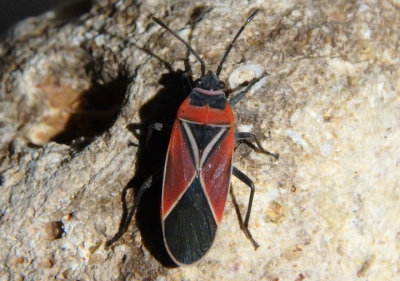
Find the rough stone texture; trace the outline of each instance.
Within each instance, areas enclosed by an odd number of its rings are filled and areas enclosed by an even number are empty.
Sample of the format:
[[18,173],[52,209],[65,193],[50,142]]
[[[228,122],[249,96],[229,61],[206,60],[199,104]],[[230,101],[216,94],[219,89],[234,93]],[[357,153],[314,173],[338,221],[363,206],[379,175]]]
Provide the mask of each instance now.
[[[399,37],[400,32],[399,1],[255,1],[249,2],[231,1],[103,1],[99,0],[78,15],[59,10],[26,20],[17,25],[0,44],[0,189],[0,280],[339,280],[397,280],[400,272],[400,187],[400,102]],[[224,218],[213,247],[203,260],[191,267],[172,268],[164,261],[157,220],[159,197],[159,180],[143,199],[142,205],[128,232],[111,247],[105,247],[105,241],[113,236],[118,228],[122,213],[121,193],[126,186],[137,186],[162,164],[168,137],[157,132],[146,148],[144,141],[147,126],[156,121],[171,122],[182,95],[181,71],[189,55],[184,46],[151,21],[151,16],[159,17],[184,36],[214,70],[227,44],[254,7],[261,10],[239,39],[225,65],[221,78],[236,87],[262,73],[261,80],[235,109],[238,129],[255,132],[267,149],[281,153],[278,162],[243,145],[236,150],[235,164],[255,180],[257,188],[250,228],[261,247],[255,252],[239,227],[231,195],[228,199]],[[249,189],[233,179],[233,193],[240,210],[244,213]],[[188,60],[194,76],[199,75],[199,65],[191,55]],[[126,199],[130,207],[134,195],[128,190]]]

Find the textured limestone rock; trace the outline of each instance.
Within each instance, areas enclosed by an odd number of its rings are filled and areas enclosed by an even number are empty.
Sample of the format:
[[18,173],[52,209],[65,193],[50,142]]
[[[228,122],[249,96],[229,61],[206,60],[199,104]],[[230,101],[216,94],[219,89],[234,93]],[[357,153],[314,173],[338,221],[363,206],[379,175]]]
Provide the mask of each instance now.
[[[20,22],[0,43],[0,280],[312,280],[395,280],[399,274],[400,233],[399,144],[400,135],[399,6],[398,1],[255,1],[250,3],[237,1],[99,1],[78,15],[59,10]],[[144,146],[147,127],[153,121],[171,123],[185,91],[180,78],[184,68],[190,67],[195,78],[200,71],[198,63],[179,42],[151,21],[151,16],[160,17],[182,36],[187,39],[214,71],[225,48],[249,13],[257,7],[260,11],[239,39],[225,65],[220,77],[238,90],[241,84],[255,77],[262,78],[235,108],[238,129],[256,133],[266,148],[280,153],[280,159],[276,161],[243,145],[236,150],[235,164],[254,179],[257,189],[249,228],[261,246],[256,252],[240,230],[232,197],[244,213],[249,189],[237,180],[233,180],[233,195],[228,198],[224,219],[213,247],[204,259],[194,266],[182,268],[169,267],[162,248],[158,218],[160,187],[158,178],[145,196],[138,213],[128,232],[110,248],[104,245],[118,229],[123,212],[121,198],[130,206],[135,194],[126,186],[138,187],[145,178],[162,166],[168,139],[163,133],[156,133],[148,145]]]

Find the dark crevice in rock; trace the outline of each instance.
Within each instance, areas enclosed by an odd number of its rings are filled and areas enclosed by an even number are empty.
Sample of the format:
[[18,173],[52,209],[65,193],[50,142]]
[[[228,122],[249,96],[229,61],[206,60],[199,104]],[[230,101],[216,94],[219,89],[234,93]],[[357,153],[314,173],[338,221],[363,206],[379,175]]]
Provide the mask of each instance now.
[[105,84],[94,83],[92,87],[82,94],[78,110],[71,114],[64,130],[55,136],[52,140],[59,143],[67,144],[80,143],[88,144],[93,137],[100,135],[110,128],[116,120],[122,108],[130,78],[125,74],[120,74],[118,77]]

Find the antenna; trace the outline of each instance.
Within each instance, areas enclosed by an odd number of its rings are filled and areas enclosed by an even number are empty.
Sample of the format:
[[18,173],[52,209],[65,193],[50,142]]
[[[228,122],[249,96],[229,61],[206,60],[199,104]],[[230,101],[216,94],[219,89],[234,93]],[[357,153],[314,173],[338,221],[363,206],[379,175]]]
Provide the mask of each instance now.
[[205,64],[204,62],[191,46],[182,38],[175,32],[172,30],[164,23],[159,19],[155,17],[152,17],[153,20],[158,24],[164,28],[168,31],[185,45],[198,60],[199,61],[201,65],[201,70],[203,76],[205,73]]
[[247,19],[245,23],[243,24],[230,44],[227,48],[224,55],[221,60],[216,72],[216,76],[218,77],[222,69],[222,66],[231,50],[235,42],[245,28],[248,23],[252,20],[259,10],[260,9],[256,9]]

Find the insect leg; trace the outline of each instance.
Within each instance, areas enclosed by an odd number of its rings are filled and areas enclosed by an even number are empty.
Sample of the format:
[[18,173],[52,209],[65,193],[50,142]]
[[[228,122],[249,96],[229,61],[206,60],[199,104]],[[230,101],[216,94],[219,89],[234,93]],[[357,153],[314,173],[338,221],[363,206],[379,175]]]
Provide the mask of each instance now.
[[[118,232],[114,235],[114,237],[107,241],[105,245],[109,246],[119,239],[125,233],[128,228],[134,214],[142,197],[144,192],[149,188],[151,187],[153,181],[153,177],[155,176],[158,171],[157,172],[150,176],[142,185],[139,189],[139,190],[135,198],[134,203],[130,210],[128,214],[127,213],[127,209],[126,204],[123,204],[123,217],[122,217]],[[130,187],[126,187],[123,192],[122,197],[125,198],[126,193],[129,188]]]
[[228,102],[229,102],[230,106],[232,107],[238,103],[250,90],[262,77],[260,78],[256,78],[250,81],[246,88],[231,98],[230,98]]
[[[239,142],[243,142],[247,144],[253,148],[254,150],[256,147],[259,151],[263,153],[271,156],[277,159],[279,158],[279,154],[277,153],[273,153],[266,150],[262,147],[256,135],[252,133],[246,132],[235,132],[235,140]],[[255,146],[250,142],[253,141],[256,143],[256,146]]]
[[255,241],[250,232],[248,228],[248,226],[252,205],[255,191],[255,187],[253,181],[246,175],[237,168],[233,166],[233,172],[232,170],[233,175],[237,177],[237,178],[248,186],[249,186],[251,190],[246,214],[244,221],[241,217],[240,221],[242,225],[241,226],[247,237],[253,245],[256,250],[259,246],[259,244]]

